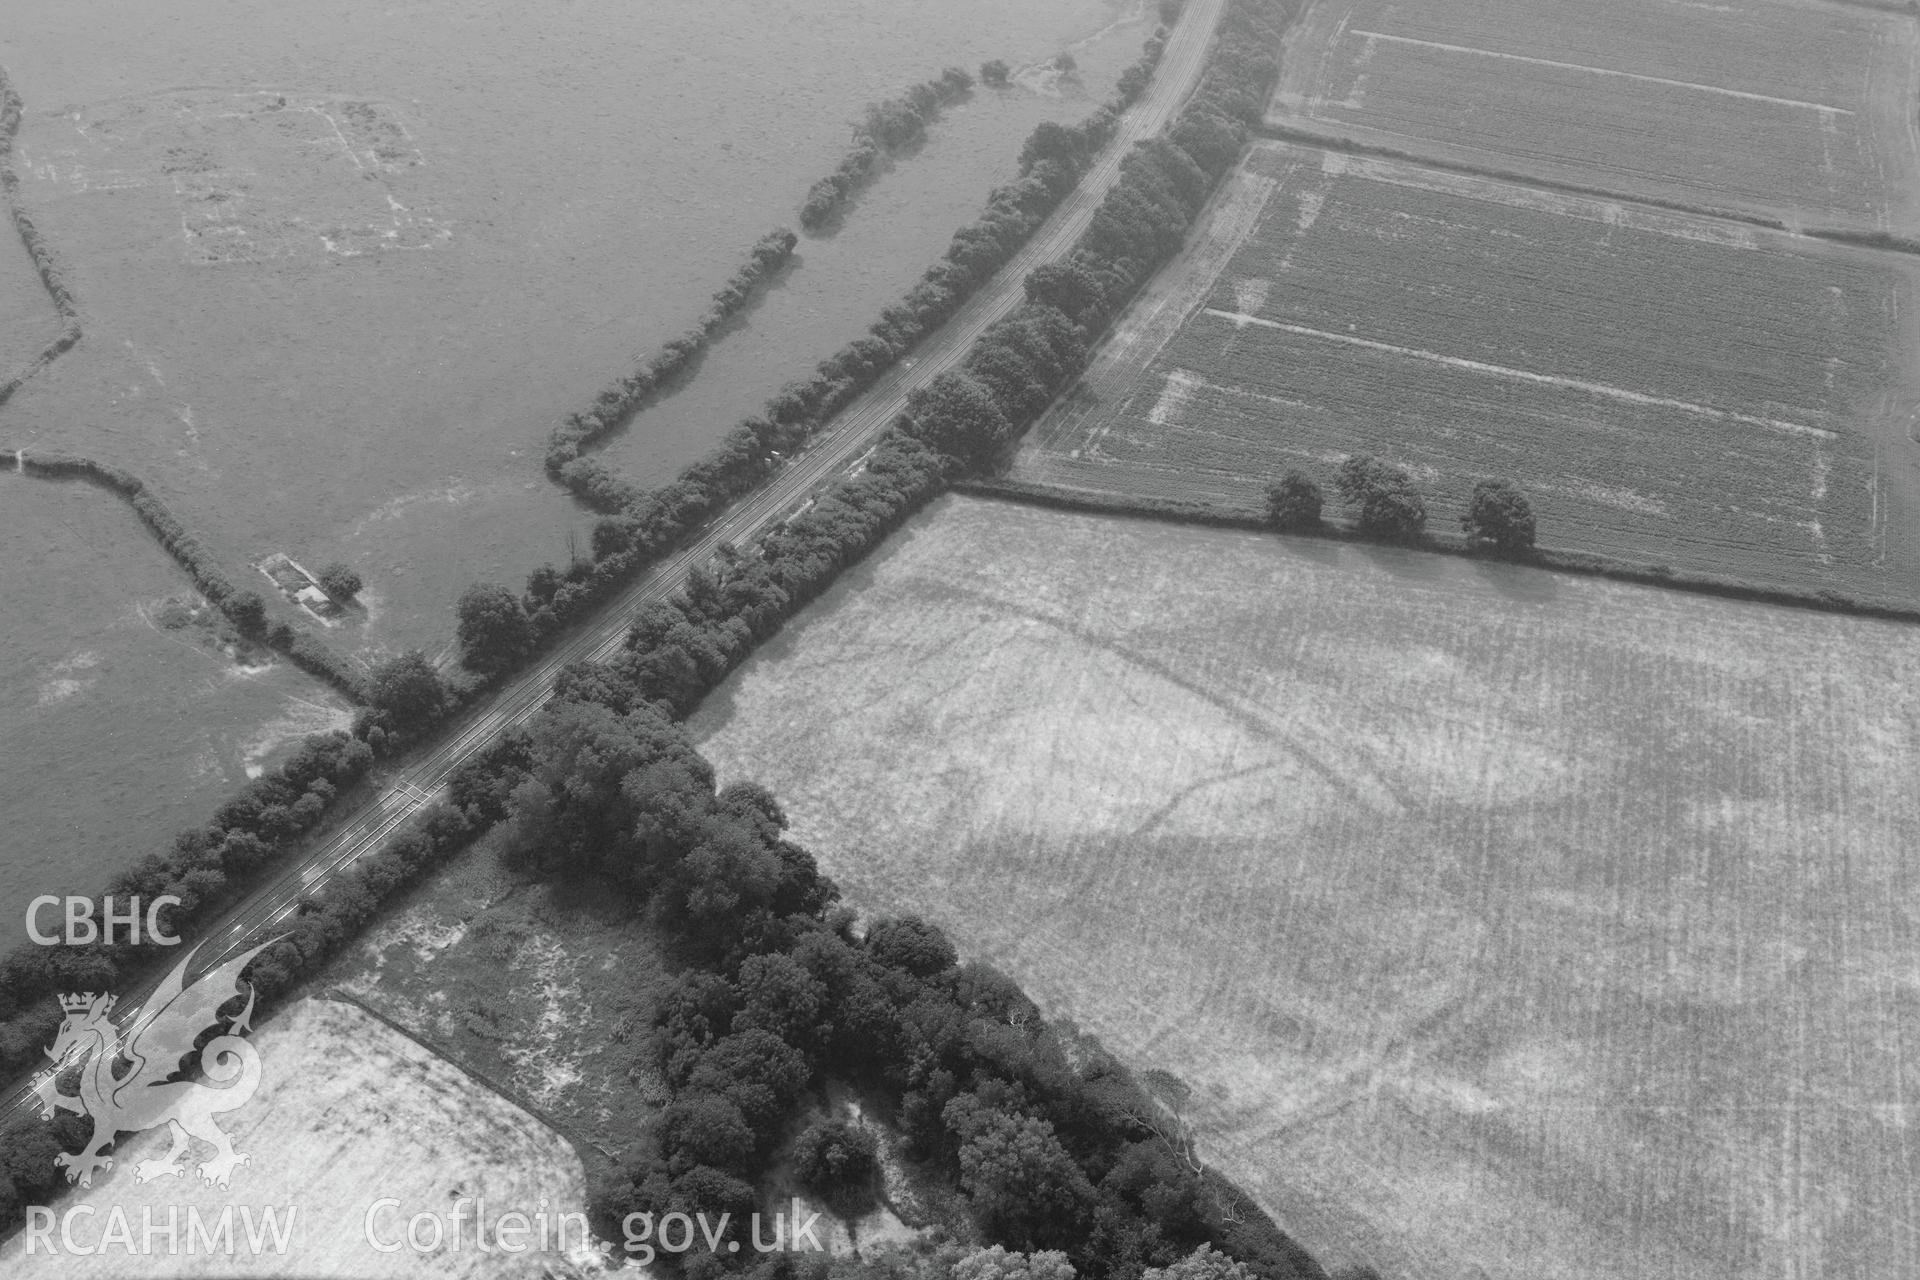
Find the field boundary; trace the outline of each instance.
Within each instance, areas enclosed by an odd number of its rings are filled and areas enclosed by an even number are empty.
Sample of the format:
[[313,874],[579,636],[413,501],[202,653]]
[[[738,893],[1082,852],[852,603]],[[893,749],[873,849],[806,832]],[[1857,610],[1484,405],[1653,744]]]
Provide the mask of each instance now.
[[1815,592],[1769,587],[1714,575],[1674,571],[1659,565],[1639,564],[1593,553],[1541,547],[1528,556],[1516,557],[1483,550],[1461,537],[1427,534],[1418,543],[1389,543],[1365,537],[1347,525],[1326,523],[1317,531],[1276,532],[1259,517],[1173,499],[1134,497],[1062,488],[1026,481],[999,478],[956,480],[950,491],[968,496],[1091,515],[1144,520],[1419,551],[1590,576],[1741,601],[1920,625],[1920,608],[1877,603],[1828,591]]
[[1793,226],[1778,218],[1545,177],[1487,165],[1478,165],[1350,137],[1266,120],[1256,129],[1258,138],[1328,152],[1393,161],[1419,167],[1560,194],[1604,200],[1721,221],[1873,251],[1920,256],[1920,241],[1883,231],[1865,231],[1823,226]]
[[[257,593],[238,589],[205,546],[155,494],[150,486],[131,472],[82,456],[0,447],[0,473],[13,472],[55,482],[65,481],[87,483],[109,491],[121,498],[204,596],[246,632],[243,601],[265,601]],[[319,638],[281,622],[266,624],[260,636],[268,647],[284,654],[294,665],[337,690],[355,705],[364,705],[369,697],[361,666],[335,652]]]
[[[503,1101],[533,1117],[568,1142],[584,1165],[592,1166],[602,1160],[615,1164],[616,1159],[554,1115],[495,1079],[489,1074],[460,1060],[436,1040],[404,1025],[358,996],[337,987],[328,987],[314,993],[312,997],[353,1007],[418,1045]],[[290,996],[285,1003],[290,1006],[299,996]]]
[[0,406],[4,404],[17,389],[79,341],[82,335],[77,308],[60,267],[30,218],[20,208],[17,197],[18,177],[13,165],[14,141],[23,112],[23,102],[12,87],[4,66],[0,66],[0,187],[14,228],[55,308],[61,323],[57,337],[24,365],[0,382]]

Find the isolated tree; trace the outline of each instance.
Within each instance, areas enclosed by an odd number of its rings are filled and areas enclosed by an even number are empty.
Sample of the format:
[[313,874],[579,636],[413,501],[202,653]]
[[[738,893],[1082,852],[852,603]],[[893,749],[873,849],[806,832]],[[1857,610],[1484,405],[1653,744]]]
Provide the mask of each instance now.
[[1415,541],[1424,530],[1426,515],[1424,503],[1406,472],[1370,455],[1351,455],[1342,463],[1336,478],[1336,486],[1345,502],[1358,507],[1356,525],[1361,533],[1370,537],[1399,541]]
[[471,669],[484,673],[497,673],[511,668],[525,656],[532,642],[532,628],[520,599],[507,588],[496,584],[475,583],[462,595],[457,605],[458,637],[463,649],[463,662]]
[[793,1149],[794,1165],[801,1184],[844,1216],[855,1216],[873,1202],[873,1186],[879,1167],[876,1136],[865,1128],[838,1119],[817,1121],[801,1134]]
[[1291,470],[1278,482],[1268,486],[1266,493],[1266,520],[1272,528],[1285,532],[1314,530],[1321,525],[1324,496],[1318,484],[1298,470]]
[[1468,509],[1461,519],[1463,530],[1471,541],[1490,545],[1503,553],[1516,554],[1532,549],[1535,541],[1536,521],[1530,504],[1522,492],[1510,481],[1490,479],[1476,483]]
[[321,587],[336,602],[344,603],[349,602],[358,595],[364,585],[361,577],[351,566],[336,560],[320,570],[318,580]]
[[375,667],[370,679],[372,704],[377,708],[387,711],[401,727],[424,724],[438,718],[444,712],[446,691],[437,671],[420,650],[415,649]]
[[1003,87],[1009,82],[1010,68],[1004,60],[996,59],[981,63],[979,70],[980,81],[992,87]]
[[1064,75],[1070,75],[1077,71],[1077,61],[1071,53],[1063,51],[1053,59],[1053,65],[1055,69]]

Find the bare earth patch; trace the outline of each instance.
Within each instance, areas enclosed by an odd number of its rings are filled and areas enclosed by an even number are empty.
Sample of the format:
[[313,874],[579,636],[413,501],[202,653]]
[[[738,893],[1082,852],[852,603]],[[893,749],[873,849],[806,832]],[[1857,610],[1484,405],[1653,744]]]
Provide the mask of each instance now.
[[805,842],[863,911],[921,911],[1140,1067],[1169,1069],[1190,1083],[1203,1150],[1329,1264],[1366,1259],[1396,1277],[1890,1277],[1920,1270],[1911,1042],[1920,1023],[1911,833],[1920,827],[1920,654],[1913,629],[1447,558],[1065,515],[996,503],[945,499],[844,580],[710,699],[694,725],[723,782],[753,777],[775,790]]

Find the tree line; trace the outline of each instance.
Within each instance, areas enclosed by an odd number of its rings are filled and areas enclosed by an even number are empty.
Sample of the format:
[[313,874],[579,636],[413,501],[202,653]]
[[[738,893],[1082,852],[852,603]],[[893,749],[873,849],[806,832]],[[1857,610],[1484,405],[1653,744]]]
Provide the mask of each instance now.
[[[182,901],[161,911],[162,930],[179,937],[226,905],[317,823],[336,796],[363,779],[374,759],[368,744],[342,731],[309,736],[288,762],[247,784],[216,811],[209,823],[181,832],[165,852],[150,855],[111,882],[105,894],[120,900],[134,894],[146,901],[171,893]],[[21,944],[0,961],[0,1072],[16,1073],[37,1062],[62,1014],[52,996],[59,992],[113,990],[121,978],[171,951],[144,941],[137,946],[96,944],[50,947]]]
[[[359,933],[384,900],[470,844],[479,831],[459,809],[444,804],[431,807],[412,827],[331,880],[323,893],[306,900],[282,927],[284,936],[250,965],[245,976],[267,1003],[284,994]],[[110,949],[95,947],[30,948],[10,956],[0,974],[0,1004],[44,986],[44,998],[33,997],[54,1016],[35,1008],[11,1013],[0,1027],[0,1059],[9,1071],[44,1064],[39,1049],[50,1040],[60,1015],[52,993],[110,990],[128,967]],[[25,1205],[46,1203],[63,1187],[63,1172],[53,1163],[56,1152],[76,1149],[91,1130],[84,1118],[59,1111],[49,1122],[31,1118],[0,1134],[0,1237],[17,1227]],[[165,893],[214,883],[218,876],[233,880],[282,851],[284,841],[265,842],[257,849],[232,831],[224,838],[211,829],[195,837],[191,851],[176,846],[176,855],[144,877],[120,882],[113,892]],[[168,917],[183,925],[208,916],[218,895],[216,888],[193,907],[184,905]]]
[[[982,465],[1007,446],[1085,366],[1087,345],[1157,266],[1171,256],[1213,184],[1229,169],[1271,86],[1280,32],[1293,13],[1291,0],[1231,0],[1203,81],[1168,133],[1135,149],[1082,240],[1066,259],[1029,273],[1026,305],[981,336],[961,369],[922,387],[857,470],[750,550],[729,550],[693,573],[676,597],[643,610],[613,663],[569,666],[555,686],[557,701],[594,704],[618,716],[663,717],[686,712],[760,640],[959,474]],[[1118,112],[1109,105],[1077,127],[1043,123],[1022,148],[1019,178],[994,191],[983,219],[957,233],[947,255],[871,331],[823,363],[812,379],[791,386],[673,484],[642,496],[595,526],[592,559],[533,571],[524,593],[477,586],[460,604],[464,672],[447,682],[416,652],[382,665],[369,683],[370,707],[355,721],[353,756],[364,771],[376,749],[395,750],[486,684],[503,677],[543,642],[663,554],[712,514],[753,487],[777,464],[776,452],[796,447],[953,311],[1051,212],[1116,126]],[[380,867],[387,888],[506,812],[477,765],[455,780],[455,806],[430,818],[438,831]],[[356,927],[382,896],[368,877],[344,878],[301,909],[317,919],[308,942],[263,955],[291,976]],[[193,862],[227,846],[228,828],[218,824],[183,835],[159,868],[227,874],[247,870],[245,856],[215,868]],[[59,982],[105,987],[133,958],[121,947],[114,969],[64,973]],[[510,768],[525,739],[513,734],[485,759],[486,768]],[[261,838],[261,863],[284,851],[297,831],[279,832]],[[711,850],[690,862],[694,869],[731,855]],[[44,1028],[13,1043],[43,1043]],[[725,897],[723,877],[712,882],[716,903]],[[28,1021],[31,996],[13,1000]]]
[[[946,254],[863,334],[821,362],[810,377],[786,385],[759,413],[740,422],[710,455],[661,488],[644,490],[595,457],[578,453],[579,430],[602,431],[607,419],[583,415],[555,436],[548,463],[559,461],[559,479],[586,504],[603,513],[590,538],[590,554],[561,567],[549,564],[534,569],[520,592],[499,584],[473,583],[456,609],[461,668],[430,688],[430,668],[418,654],[404,655],[374,672],[360,734],[376,729],[382,749],[400,749],[444,715],[517,670],[557,634],[676,548],[693,530],[754,489],[833,418],[964,305],[1054,211],[1113,132],[1124,104],[1116,99],[1075,127],[1043,122],[1026,140],[1018,161],[1018,177],[992,190],[981,218],[955,232]],[[881,463],[882,474],[919,463],[890,456]],[[1165,36],[1157,32],[1145,57],[1156,61]],[[808,522],[799,532],[812,534],[818,522]]]
[[[778,452],[796,448],[959,306],[987,274],[1010,258],[1073,186],[1093,153],[1110,136],[1118,113],[1107,107],[1077,127],[1043,124],[1023,147],[1018,178],[993,190],[981,219],[956,233],[946,257],[862,336],[821,363],[813,377],[784,388],[761,413],[741,424],[715,453],[660,490],[638,493],[595,527],[591,559],[535,569],[521,593],[482,583],[468,589],[456,609],[463,664],[449,680],[417,650],[380,664],[359,686],[367,704],[351,733],[371,757],[399,752],[492,683],[508,676],[542,644],[670,551],[695,527],[758,484],[778,463]],[[662,645],[654,681],[668,706],[687,708],[747,652],[741,637],[763,636],[940,486],[944,462],[896,430],[854,481],[840,486],[783,530],[784,572],[794,591],[775,582],[765,559],[731,553],[690,579],[695,598],[704,599],[708,581],[742,619],[649,610],[633,633],[646,636],[648,620],[677,645]],[[185,528],[154,500],[142,512],[209,599],[250,626],[260,622],[251,603]],[[24,461],[40,475],[85,477],[130,497],[145,493],[137,476],[87,459],[27,454]],[[29,983],[15,992],[0,963],[0,1008],[25,1007],[43,991]],[[10,1038],[0,1024],[0,1066],[17,1065],[7,1048],[36,1040],[27,1030]],[[183,832],[161,864],[172,866],[181,847],[198,847],[202,829]],[[237,892],[248,859],[218,868]],[[266,861],[286,852],[290,839],[263,837]],[[98,987],[112,981],[113,970],[90,970]],[[165,957],[143,943],[142,964]],[[223,846],[227,829],[214,824],[213,845]],[[136,961],[129,948],[116,953],[127,966]],[[726,637],[716,649],[708,631]],[[182,863],[181,876],[202,867]],[[701,653],[696,662],[678,644]]]
[[0,68],[0,196],[4,197],[18,235],[62,322],[56,339],[33,360],[0,384],[0,403],[4,403],[30,374],[76,344],[81,336],[77,307],[63,272],[51,250],[17,201],[18,176],[13,164],[14,142],[23,112],[23,102],[11,85],[4,68]]
[[544,460],[548,473],[585,501],[597,506],[597,485],[574,477],[569,469],[586,448],[626,423],[661,391],[685,374],[727,323],[743,309],[759,289],[790,261],[798,242],[797,234],[781,226],[761,237],[748,251],[747,260],[712,297],[708,310],[692,328],[667,342],[646,362],[601,390],[590,410],[570,414],[550,435]]
[[332,686],[351,701],[363,704],[368,701],[368,683],[361,669],[314,636],[270,615],[266,599],[259,591],[235,586],[209,550],[139,478],[129,471],[85,457],[0,449],[0,465],[42,478],[86,481],[107,489],[123,498],[160,544],[191,578],[199,592],[226,616],[243,636],[262,642],[285,655],[295,665]]
[[[1365,453],[1346,457],[1333,478],[1336,492],[1353,510],[1353,529],[1362,536],[1381,541],[1416,544],[1424,540],[1427,517],[1425,501],[1406,470]],[[1476,483],[1460,522],[1468,544],[1515,556],[1530,554],[1535,545],[1537,521],[1526,495],[1508,479],[1484,479]],[[1265,516],[1269,526],[1283,532],[1314,532],[1325,528],[1323,513],[1325,496],[1317,481],[1296,468],[1266,489]]]
[[973,85],[973,77],[961,68],[949,66],[936,78],[917,84],[899,95],[868,106],[853,130],[852,147],[833,172],[816,182],[809,190],[799,214],[801,227],[814,232],[840,218],[853,198],[874,180],[884,159],[922,143],[928,127],[945,108],[967,96]]
[[[653,991],[653,1031],[642,1049],[672,1094],[659,1122],[637,1132],[601,1134],[622,1157],[620,1170],[593,1191],[602,1222],[633,1212],[730,1214],[739,1222],[755,1209],[754,1181],[828,1079],[850,1085],[880,1105],[917,1157],[959,1185],[984,1240],[1015,1250],[1060,1250],[1081,1276],[1128,1278],[1175,1263],[1206,1242],[1265,1277],[1320,1275],[1310,1258],[1194,1158],[1174,1108],[1148,1094],[1097,1042],[1046,1022],[1013,981],[982,964],[963,964],[940,930],[914,917],[860,923],[809,853],[785,838],[786,819],[773,795],[752,782],[720,788],[682,726],[641,700],[620,668],[580,665],[537,719],[460,778],[455,795],[473,821],[505,824],[504,857],[521,873],[565,883],[594,882],[633,904],[660,932],[680,971]],[[826,1195],[856,1200],[874,1159],[871,1143],[829,1121],[800,1135],[800,1171]],[[747,1269],[753,1259],[719,1253],[684,1260],[690,1278]]]
[[[944,373],[910,395],[903,415],[884,433],[859,469],[749,549],[730,549],[690,574],[683,590],[642,610],[631,630],[627,648],[597,680],[622,680],[621,705],[651,704],[684,715],[764,638],[957,476],[991,465],[1085,367],[1088,345],[1155,269],[1175,253],[1217,180],[1233,165],[1277,68],[1272,51],[1292,10],[1286,0],[1238,0],[1226,11],[1213,65],[1168,134],[1136,147],[1077,247],[1062,261],[1041,266],[1025,279],[1026,304],[978,338],[959,370]],[[475,588],[461,604],[461,642],[471,665],[510,667],[531,650],[563,585],[550,596],[531,590],[517,604],[504,588]],[[1029,141],[1022,167],[1066,166],[1086,144],[1060,125],[1042,125]],[[644,524],[603,521],[594,538],[596,555],[623,556],[649,535]],[[753,456],[743,441],[741,481],[754,481]],[[826,415],[857,392],[831,393]],[[796,413],[811,398],[795,394]]]

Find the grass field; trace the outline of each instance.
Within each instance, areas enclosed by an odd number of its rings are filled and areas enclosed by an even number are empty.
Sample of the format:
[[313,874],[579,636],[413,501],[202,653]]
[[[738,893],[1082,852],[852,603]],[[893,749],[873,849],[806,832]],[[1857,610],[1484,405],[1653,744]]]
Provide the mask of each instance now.
[[1915,196],[1914,84],[1920,80],[1913,23],[1900,14],[1798,0],[1744,0],[1714,5],[1627,0],[1597,6],[1570,0],[1453,0],[1414,6],[1389,0],[1344,0],[1313,8],[1289,44],[1293,55],[1269,112],[1273,123],[1308,125],[1372,140],[1391,135],[1459,161],[1577,180],[1615,190],[1835,224],[1914,231],[1920,205]]
[[253,771],[279,763],[306,734],[350,725],[351,706],[284,661],[262,666],[263,649],[245,655],[223,646],[214,628],[186,621],[180,605],[199,599],[193,585],[120,498],[95,487],[0,474],[0,594],[8,620],[22,621],[0,660],[0,813],[7,817],[0,872],[0,917],[18,927],[30,899],[43,893],[100,892],[111,874],[164,847],[174,831],[204,821]]
[[1712,219],[1287,145],[1263,144],[1227,189],[1195,244],[1123,323],[1076,394],[1036,426],[1013,466],[1015,477],[1064,487],[1178,498],[1255,511],[1263,483],[1296,466],[1327,479],[1344,453],[1370,450],[1410,468],[1424,487],[1436,524],[1452,524],[1476,479],[1506,475],[1534,496],[1544,543],[1765,583],[1912,602],[1920,579],[1920,477],[1912,431],[1920,391],[1905,355],[1915,341],[1914,269],[1897,255],[1868,253]]
[[[91,1188],[54,1204],[56,1215],[80,1203],[94,1207],[95,1216],[76,1218],[75,1239],[87,1247],[101,1240],[115,1205],[127,1215],[137,1250],[144,1246],[142,1209],[164,1227],[173,1208],[182,1224],[180,1253],[168,1254],[163,1233],[152,1255],[107,1246],[92,1256],[25,1254],[20,1236],[0,1247],[0,1264],[9,1276],[91,1280],[145,1280],[165,1276],[340,1276],[361,1280],[428,1275],[474,1280],[535,1275],[539,1264],[567,1266],[563,1253],[480,1251],[469,1207],[462,1250],[380,1252],[368,1244],[364,1223],[373,1202],[390,1197],[403,1206],[375,1218],[375,1234],[387,1245],[402,1237],[415,1213],[445,1218],[459,1197],[486,1198],[489,1223],[510,1212],[556,1215],[585,1211],[581,1162],[561,1137],[413,1042],[351,1005],[306,999],[275,1015],[254,1037],[262,1062],[262,1081],[252,1100],[222,1123],[237,1149],[253,1158],[222,1191],[191,1177],[134,1183],[133,1165],[165,1152],[165,1130],[122,1140],[113,1171]],[[186,1252],[188,1207],[211,1223],[228,1204],[234,1206],[240,1248],[231,1255]],[[296,1209],[285,1252],[247,1248],[239,1210]],[[579,1227],[570,1219],[568,1245],[578,1244]]]
[[489,838],[405,895],[354,947],[330,965],[324,979],[424,1037],[461,1063],[582,1134],[630,1134],[650,1124],[667,1095],[638,1046],[652,1016],[649,983],[666,970],[653,932],[635,919],[630,905],[588,887],[572,893],[518,880],[499,867],[495,840]]
[[1916,1031],[1920,994],[1912,836],[1920,827],[1920,650],[1914,629],[1415,553],[1079,517],[990,502],[945,499],[852,573],[711,698],[693,725],[724,781],[751,777],[773,787],[805,843],[863,911],[922,911],[1139,1067],[1164,1067],[1189,1081],[1202,1148],[1330,1265],[1368,1258],[1390,1276],[1543,1280],[1904,1276],[1920,1269]]

